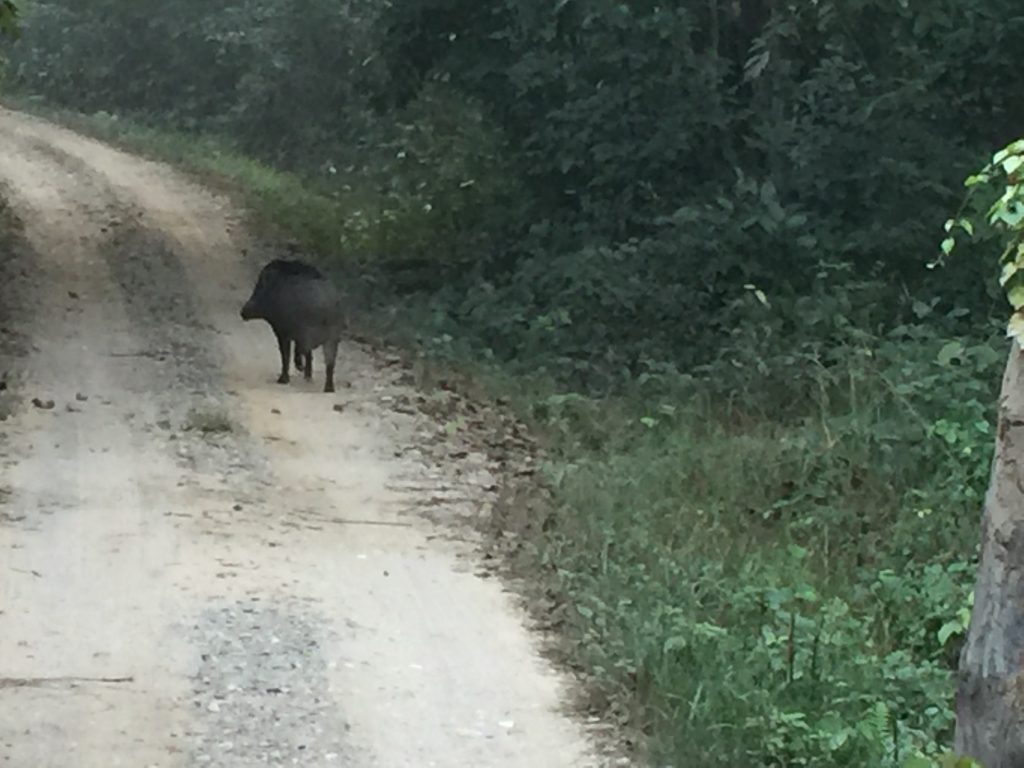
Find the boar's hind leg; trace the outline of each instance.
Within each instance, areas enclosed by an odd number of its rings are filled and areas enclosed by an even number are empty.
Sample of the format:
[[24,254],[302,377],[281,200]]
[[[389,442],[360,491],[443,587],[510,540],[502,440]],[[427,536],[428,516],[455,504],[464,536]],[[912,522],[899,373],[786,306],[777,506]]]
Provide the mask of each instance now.
[[335,365],[339,340],[335,338],[325,341],[323,348],[323,354],[326,371],[325,379],[324,392],[335,392],[334,379],[334,375]]
[[296,369],[303,374],[305,380],[310,380],[312,375],[312,352],[307,349],[299,340],[295,340],[295,344],[294,361]]
[[302,340],[297,338],[295,341],[294,358],[294,362],[296,369],[304,374],[304,379],[308,381],[312,376],[312,352],[308,344],[308,340]]
[[276,333],[278,343],[281,357],[281,372],[277,381],[280,385],[289,383],[289,375],[291,339],[287,336],[280,333]]

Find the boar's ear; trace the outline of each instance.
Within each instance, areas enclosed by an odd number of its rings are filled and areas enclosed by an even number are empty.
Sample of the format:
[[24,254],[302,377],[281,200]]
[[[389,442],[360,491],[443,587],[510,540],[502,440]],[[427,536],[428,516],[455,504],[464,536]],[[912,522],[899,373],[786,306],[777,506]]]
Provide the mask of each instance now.
[[274,271],[273,264],[267,264],[260,272],[256,283],[255,290],[260,290],[266,287],[272,278],[272,274]]

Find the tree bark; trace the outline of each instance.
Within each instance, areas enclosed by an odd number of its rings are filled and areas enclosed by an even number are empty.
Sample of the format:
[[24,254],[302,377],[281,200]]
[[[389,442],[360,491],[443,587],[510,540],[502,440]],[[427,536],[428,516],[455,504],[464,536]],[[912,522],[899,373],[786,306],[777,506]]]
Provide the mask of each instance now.
[[1024,768],[1024,354],[1014,341],[1006,366],[1000,397],[996,442],[982,524],[982,548],[975,588],[975,597],[967,638],[960,657],[956,712],[955,749],[959,754],[973,758],[987,768]]

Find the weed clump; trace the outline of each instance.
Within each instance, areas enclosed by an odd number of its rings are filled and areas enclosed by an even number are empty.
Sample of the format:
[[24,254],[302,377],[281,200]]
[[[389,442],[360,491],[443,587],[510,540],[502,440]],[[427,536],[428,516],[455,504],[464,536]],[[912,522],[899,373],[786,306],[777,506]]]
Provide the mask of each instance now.
[[194,431],[204,435],[212,435],[230,433],[235,431],[235,424],[226,410],[213,406],[197,406],[189,409],[184,422],[184,430],[189,431]]

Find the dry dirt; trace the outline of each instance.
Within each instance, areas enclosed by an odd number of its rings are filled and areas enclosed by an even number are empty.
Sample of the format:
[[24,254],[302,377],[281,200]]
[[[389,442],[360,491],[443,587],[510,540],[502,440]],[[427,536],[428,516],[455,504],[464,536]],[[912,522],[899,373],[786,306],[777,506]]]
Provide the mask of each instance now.
[[175,172],[34,118],[0,108],[0,183],[23,227],[24,259],[4,274],[8,313],[27,335],[18,359],[2,361],[21,370],[15,406],[0,428],[0,768],[102,768],[282,766],[569,768],[604,765],[583,726],[562,709],[569,685],[544,662],[523,614],[498,580],[483,578],[465,522],[484,513],[497,480],[487,457],[468,448],[450,462],[434,458],[451,433],[425,414],[395,404],[422,401],[393,360],[353,341],[342,345],[337,396],[323,394],[320,356],[313,381],[276,385],[277,349],[266,325],[241,322],[239,313],[263,258],[229,201],[201,188]]

